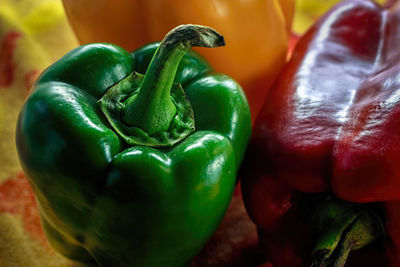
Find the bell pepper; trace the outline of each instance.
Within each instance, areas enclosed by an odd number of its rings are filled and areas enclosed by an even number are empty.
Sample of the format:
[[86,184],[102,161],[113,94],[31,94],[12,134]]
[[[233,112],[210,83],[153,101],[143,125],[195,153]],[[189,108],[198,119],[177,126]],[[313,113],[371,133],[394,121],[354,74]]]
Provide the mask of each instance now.
[[[305,32],[316,20],[326,12],[333,6],[342,0],[327,0],[323,1],[317,0],[296,0],[296,7],[295,18],[293,24],[292,30],[296,33],[300,34]],[[390,0],[373,0],[376,2],[383,5],[387,3],[390,5]],[[398,1],[394,0],[392,1]]]
[[19,1],[4,0],[0,2],[0,160],[1,164],[0,171],[0,183],[12,177],[17,176],[21,169],[19,163],[14,141],[15,127],[8,126],[15,125],[19,112],[28,93],[34,81],[42,70],[58,58],[77,45],[77,41],[69,25],[61,3],[56,1],[38,0],[23,0]]
[[21,164],[37,198],[42,223],[48,239],[53,247],[68,258],[86,262],[95,262],[100,266],[183,266],[198,252],[220,223],[231,199],[236,182],[236,174],[250,135],[251,123],[249,107],[241,87],[226,75],[215,73],[207,62],[196,53],[189,50],[192,46],[215,47],[224,45],[224,38],[211,28],[194,25],[182,25],[169,32],[161,43],[149,44],[132,53],[112,44],[97,43],[80,46],[60,59],[40,75],[19,116],[16,139]]
[[108,42],[120,45],[128,50],[133,50],[147,43],[160,40],[169,29],[183,23],[192,23],[208,25],[219,30],[229,42],[229,46],[216,50],[198,49],[217,71],[228,74],[239,82],[244,89],[249,102],[253,118],[258,113],[263,103],[269,87],[277,76],[285,63],[289,36],[294,10],[294,0],[249,0],[245,1],[235,0],[167,0],[159,1],[137,0],[102,1],[94,0],[77,1],[71,0],[63,0],[65,9],[70,22],[79,40],[83,44],[94,42]]
[[315,23],[297,43],[292,56],[268,96],[264,106],[256,121],[242,173],[242,187],[246,208],[252,220],[256,223],[265,261],[269,260],[275,267],[302,266],[320,267],[325,266],[400,266],[400,171],[399,167],[400,151],[399,121],[400,117],[400,49],[400,3],[386,9],[369,0],[347,0],[337,5]]

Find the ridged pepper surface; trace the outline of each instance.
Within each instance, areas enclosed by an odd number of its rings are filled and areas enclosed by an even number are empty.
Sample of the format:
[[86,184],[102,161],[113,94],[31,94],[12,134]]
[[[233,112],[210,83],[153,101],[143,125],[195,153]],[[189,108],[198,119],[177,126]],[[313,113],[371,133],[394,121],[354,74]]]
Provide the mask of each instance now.
[[223,34],[229,45],[217,50],[200,48],[199,52],[207,59],[216,70],[232,77],[240,83],[244,90],[248,99],[252,114],[255,118],[262,105],[268,90],[285,63],[291,26],[294,13],[295,1],[291,0],[176,0],[120,0],[116,1],[100,0],[82,0],[78,2],[73,0],[63,0],[64,6],[70,22],[81,44],[93,42],[107,42],[119,45],[128,50],[132,50],[150,42],[161,40],[168,30],[180,24],[191,23],[207,25],[219,30]]
[[17,145],[22,166],[35,192],[44,229],[52,246],[69,258],[80,261],[95,262],[101,266],[180,266],[186,264],[202,247],[218,226],[230,201],[236,182],[236,174],[249,138],[251,124],[249,107],[243,92],[238,84],[227,76],[215,73],[206,61],[188,49],[193,46],[214,47],[224,45],[223,37],[210,28],[193,25],[183,25],[172,30],[160,44],[149,44],[131,54],[117,46],[103,43],[83,45],[68,53],[42,73],[35,85],[20,114],[17,131]]
[[247,210],[257,226],[264,253],[276,267],[301,266],[400,266],[400,123],[400,4],[384,8],[369,0],[349,0],[341,2],[320,19],[299,41],[290,60],[268,96],[262,111],[256,121],[243,170],[243,192]]

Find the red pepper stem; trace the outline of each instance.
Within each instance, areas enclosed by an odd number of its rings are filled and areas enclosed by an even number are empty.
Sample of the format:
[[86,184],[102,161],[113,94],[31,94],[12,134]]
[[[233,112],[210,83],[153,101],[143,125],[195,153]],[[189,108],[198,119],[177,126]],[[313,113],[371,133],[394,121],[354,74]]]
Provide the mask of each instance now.
[[138,94],[132,96],[125,101],[125,111],[123,116],[123,120],[126,125],[139,127],[150,135],[167,131],[177,111],[170,94],[171,90],[179,64],[182,58],[189,49],[194,46],[207,47],[217,47],[225,44],[222,36],[213,29],[205,26],[187,24],[176,27],[167,34],[154,54],[139,90]]
[[381,235],[383,227],[380,219],[368,210],[359,209],[356,204],[348,203],[343,201],[331,200],[331,202],[324,203],[318,207],[317,216],[317,223],[320,229],[319,237],[313,253],[311,267],[341,267],[345,266],[346,261],[351,251],[359,249],[366,246],[375,240]]

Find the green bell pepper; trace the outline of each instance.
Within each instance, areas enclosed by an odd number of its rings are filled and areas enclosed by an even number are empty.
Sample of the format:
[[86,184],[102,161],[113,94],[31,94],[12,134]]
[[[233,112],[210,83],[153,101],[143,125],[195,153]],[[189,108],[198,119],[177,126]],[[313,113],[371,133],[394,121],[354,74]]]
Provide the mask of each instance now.
[[214,72],[207,62],[189,48],[193,46],[212,47],[224,45],[223,37],[211,28],[194,25],[182,25],[169,32],[161,43],[150,44],[130,53],[115,45],[99,43],[80,46],[57,61],[41,74],[19,116],[16,140],[21,163],[36,196],[44,229],[51,246],[67,257],[78,261],[95,262],[101,266],[181,266],[187,263],[202,247],[217,228],[229,204],[236,182],[236,177],[251,131],[250,111],[244,93],[238,84],[229,77]]

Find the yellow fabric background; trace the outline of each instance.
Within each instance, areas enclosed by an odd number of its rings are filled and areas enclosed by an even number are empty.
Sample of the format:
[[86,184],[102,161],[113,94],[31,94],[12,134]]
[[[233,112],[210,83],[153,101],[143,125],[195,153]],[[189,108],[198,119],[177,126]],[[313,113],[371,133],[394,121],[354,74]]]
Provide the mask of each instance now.
[[[324,13],[331,7],[341,0],[296,0],[296,9],[293,27],[294,32],[301,34],[306,31],[311,24],[320,16]],[[383,4],[387,1],[386,0],[376,0],[374,1]]]
[[[16,151],[14,137],[17,117],[25,98],[29,92],[29,85],[41,71],[58,58],[78,45],[66,19],[61,1],[57,0],[0,0],[0,48],[11,47],[15,43],[15,49],[6,50],[7,54],[1,54],[0,62],[13,65],[12,71],[14,78],[10,84],[0,86],[0,185],[18,174],[21,170]],[[7,213],[0,213],[0,267],[11,267],[76,266],[52,250],[49,245],[45,244],[28,233],[22,220],[23,215]],[[25,196],[18,195],[25,193],[16,191],[15,203]],[[7,210],[8,203],[0,202],[0,210]],[[10,35],[19,35],[14,40],[10,40]],[[0,192],[0,201],[4,196],[5,192]],[[0,75],[5,75],[9,72],[0,72]],[[11,56],[10,61],[5,59]]]
[[[16,46],[12,54],[11,61],[15,67],[13,81],[7,86],[0,86],[0,185],[10,179],[15,179],[21,171],[16,151],[14,138],[17,116],[25,98],[29,93],[29,83],[27,76],[32,81],[45,68],[64,54],[78,45],[66,19],[62,5],[60,0],[0,0],[0,49],[11,31],[21,34],[15,41]],[[23,216],[14,213],[2,212],[7,204],[1,202],[4,192],[0,192],[0,263],[0,267],[70,267],[79,265],[64,258],[52,250],[49,245],[31,235],[24,225]],[[312,23],[317,18],[338,0],[296,0],[297,8],[294,23],[294,32],[303,33]],[[253,227],[244,213],[244,209],[241,205],[239,217],[244,219],[246,226]],[[223,232],[220,243],[227,239],[225,235],[229,235],[229,230]],[[15,201],[20,201],[18,194],[24,193],[17,191]],[[245,233],[251,232],[255,240],[255,230],[247,231],[246,228]],[[237,228],[238,224],[228,226]],[[240,238],[236,235],[235,240]]]

